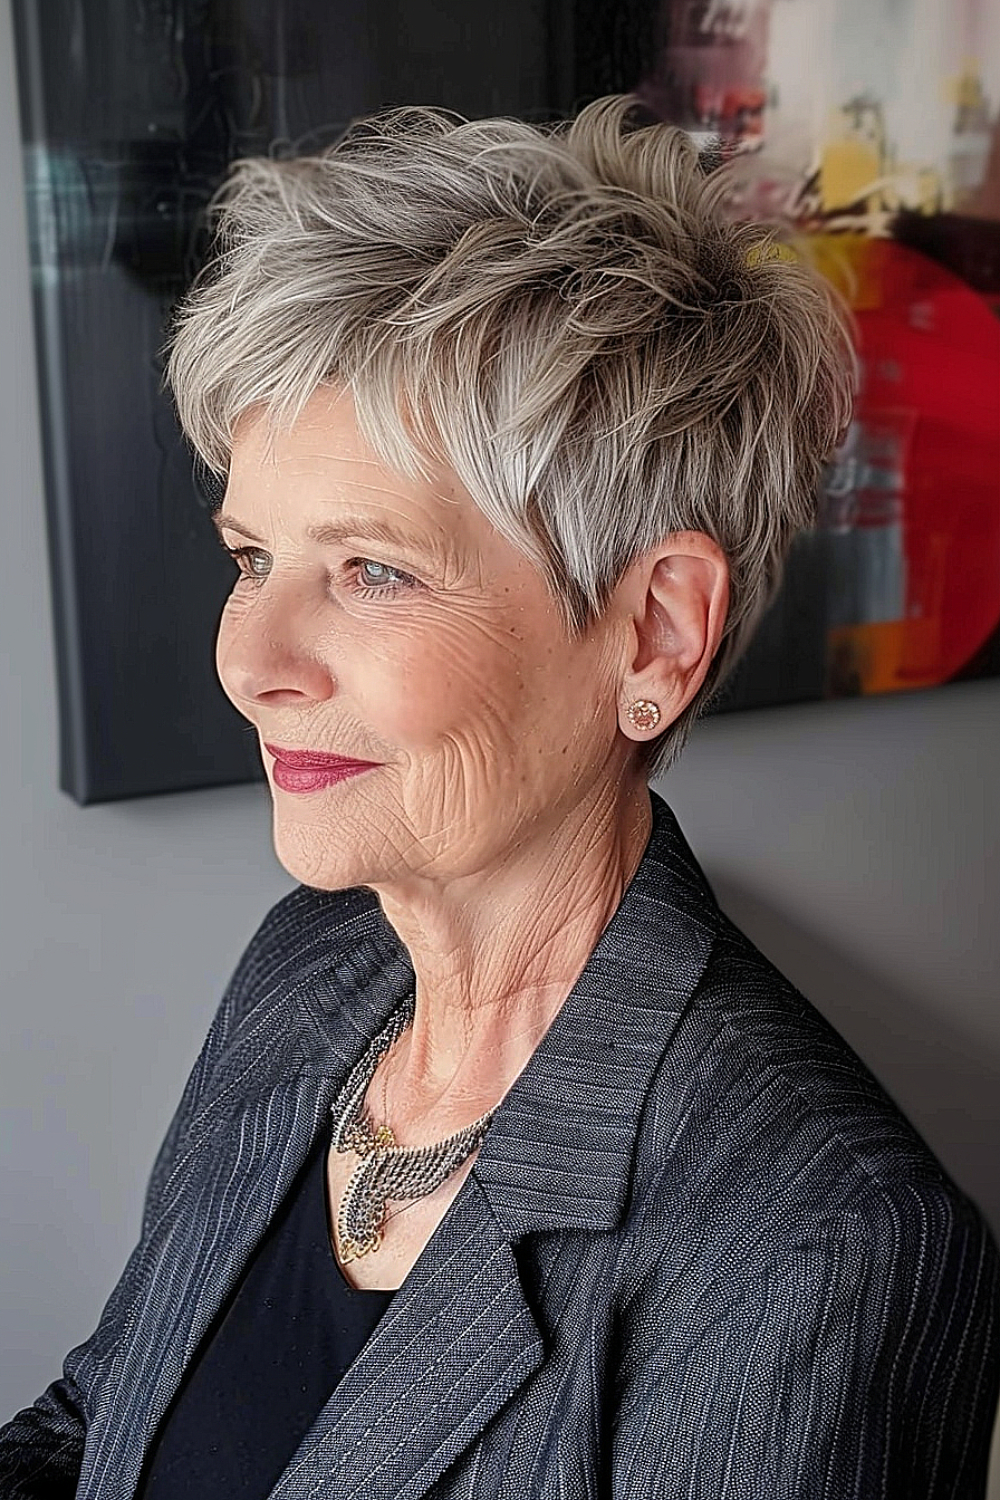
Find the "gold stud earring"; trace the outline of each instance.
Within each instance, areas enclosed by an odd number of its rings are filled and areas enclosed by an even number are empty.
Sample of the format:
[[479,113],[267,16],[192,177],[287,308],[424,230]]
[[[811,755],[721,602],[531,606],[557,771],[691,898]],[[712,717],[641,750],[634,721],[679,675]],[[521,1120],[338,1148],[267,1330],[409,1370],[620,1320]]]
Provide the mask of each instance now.
[[634,727],[644,731],[655,728],[660,719],[660,711],[658,705],[651,700],[639,699],[630,704],[627,710],[627,716]]

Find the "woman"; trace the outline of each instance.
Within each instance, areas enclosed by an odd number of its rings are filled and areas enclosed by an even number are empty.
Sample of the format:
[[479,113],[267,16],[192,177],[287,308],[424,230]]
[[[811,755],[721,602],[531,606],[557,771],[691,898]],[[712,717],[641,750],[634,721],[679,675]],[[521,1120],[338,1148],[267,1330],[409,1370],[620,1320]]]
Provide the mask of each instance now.
[[630,119],[633,99],[615,95],[557,129],[404,108],[359,124],[322,157],[238,163],[223,198],[217,257],[179,311],[168,370],[183,427],[206,465],[228,480],[217,532],[241,570],[218,631],[217,670],[228,696],[257,732],[273,798],[276,852],[300,885],[267,915],[236,970],[153,1168],[140,1240],[92,1338],[67,1357],[62,1377],[0,1434],[3,1496],[478,1498],[931,1498],[982,1495],[998,1381],[998,1254],[983,1220],[848,1046],[722,912],[669,807],[647,784],[672,763],[774,594],[791,537],[810,522],[819,475],[849,421],[853,370],[846,321],[816,275],[757,227],[730,222],[725,172],[706,173],[683,132]]

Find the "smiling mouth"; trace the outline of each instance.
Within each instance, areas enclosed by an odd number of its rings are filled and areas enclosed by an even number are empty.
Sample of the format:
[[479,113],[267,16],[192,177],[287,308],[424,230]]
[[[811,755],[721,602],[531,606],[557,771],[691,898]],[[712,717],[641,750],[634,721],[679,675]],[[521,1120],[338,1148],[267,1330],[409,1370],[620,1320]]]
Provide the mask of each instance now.
[[357,758],[306,750],[296,750],[265,743],[265,749],[274,757],[276,762],[298,771],[323,773],[352,768],[366,768],[380,763]]
[[281,760],[275,759],[271,774],[275,786],[287,793],[311,793],[330,788],[341,782],[345,781],[377,767],[375,763],[353,763],[343,762],[335,766],[300,768],[294,767]]

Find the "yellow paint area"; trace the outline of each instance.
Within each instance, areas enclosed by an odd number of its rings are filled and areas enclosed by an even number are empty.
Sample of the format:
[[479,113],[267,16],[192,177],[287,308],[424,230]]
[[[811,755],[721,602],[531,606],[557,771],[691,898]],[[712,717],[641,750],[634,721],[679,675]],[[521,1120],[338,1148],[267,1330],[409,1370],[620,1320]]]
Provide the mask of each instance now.
[[942,93],[944,101],[952,105],[957,109],[977,110],[987,102],[983,89],[979,67],[975,59],[965,59],[960,72],[942,80]]
[[852,232],[840,234],[812,234],[804,239],[803,250],[813,267],[826,277],[853,310],[870,310],[882,305],[883,267],[884,257],[883,242],[861,233]]
[[846,209],[871,196],[871,190],[882,174],[879,150],[872,144],[864,140],[845,138],[828,143],[821,154],[819,185],[823,211],[830,212]]

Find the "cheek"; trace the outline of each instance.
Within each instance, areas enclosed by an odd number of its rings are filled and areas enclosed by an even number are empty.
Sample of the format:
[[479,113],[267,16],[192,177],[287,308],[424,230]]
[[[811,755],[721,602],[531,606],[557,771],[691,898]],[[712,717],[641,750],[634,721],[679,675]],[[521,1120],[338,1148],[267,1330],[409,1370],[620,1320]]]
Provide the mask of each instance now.
[[480,733],[495,741],[502,726],[510,733],[524,720],[533,674],[523,655],[523,642],[507,627],[493,621],[464,617],[435,621],[435,628],[383,643],[377,658],[371,657],[371,670],[360,675],[365,703],[397,742],[430,745],[442,739],[475,738]]

